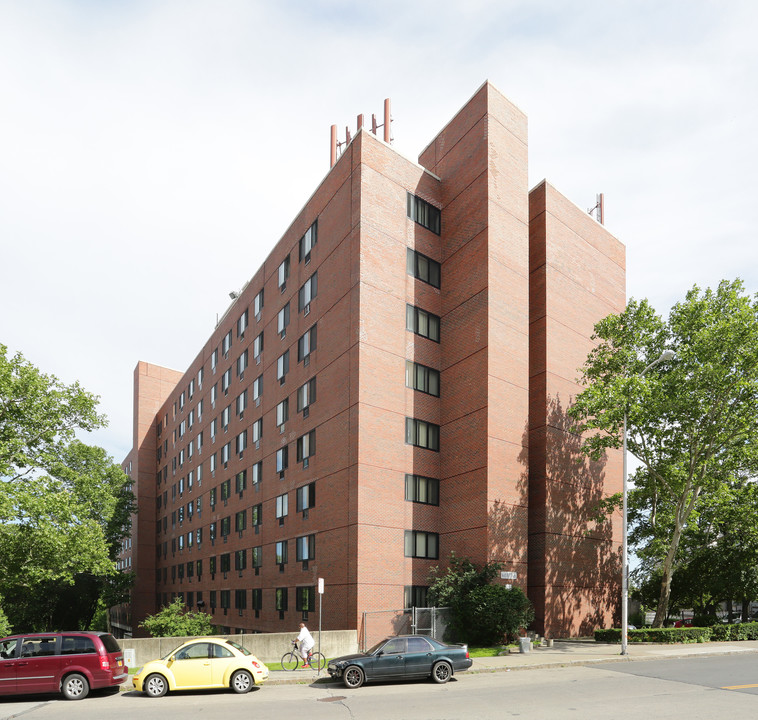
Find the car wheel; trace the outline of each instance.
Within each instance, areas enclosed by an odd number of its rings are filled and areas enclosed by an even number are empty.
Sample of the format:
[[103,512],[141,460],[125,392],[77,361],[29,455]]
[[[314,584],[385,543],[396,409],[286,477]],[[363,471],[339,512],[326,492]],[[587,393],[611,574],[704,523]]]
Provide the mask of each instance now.
[[76,673],[72,673],[63,680],[62,687],[62,693],[67,700],[79,700],[85,698],[89,692],[89,685],[87,680],[83,675]]
[[157,698],[165,695],[168,690],[168,684],[165,678],[159,674],[155,673],[148,676],[145,680],[143,686],[143,690],[148,696]]
[[364,672],[360,667],[354,666],[350,666],[343,672],[343,681],[346,687],[354,689],[359,688],[365,682],[365,676]]
[[435,682],[442,684],[447,682],[452,675],[452,669],[450,664],[445,661],[440,661],[433,666],[432,671],[432,677]]
[[234,691],[239,694],[243,694],[249,692],[253,685],[254,684],[252,676],[250,673],[244,670],[238,670],[231,676],[231,686]]

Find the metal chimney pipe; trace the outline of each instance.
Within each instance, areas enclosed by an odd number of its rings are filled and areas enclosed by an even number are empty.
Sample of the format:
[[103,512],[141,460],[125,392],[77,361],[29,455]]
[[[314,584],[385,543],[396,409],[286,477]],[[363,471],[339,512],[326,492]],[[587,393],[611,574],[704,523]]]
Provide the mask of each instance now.
[[389,144],[391,138],[390,125],[391,121],[390,116],[390,100],[388,97],[384,102],[384,141]]

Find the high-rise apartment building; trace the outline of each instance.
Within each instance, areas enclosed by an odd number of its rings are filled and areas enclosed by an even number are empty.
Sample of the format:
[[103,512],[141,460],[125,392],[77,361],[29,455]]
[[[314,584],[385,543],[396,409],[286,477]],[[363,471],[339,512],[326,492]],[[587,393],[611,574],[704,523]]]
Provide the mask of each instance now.
[[264,263],[247,283],[185,373],[140,362],[135,371],[134,447],[128,458],[138,504],[129,554],[137,578],[129,618],[120,618],[123,631],[138,634],[138,622],[180,593],[187,605],[212,612],[216,624],[233,631],[288,631],[317,611],[317,579],[324,578],[323,629],[361,628],[368,613],[424,604],[430,568],[446,562],[452,552],[478,562],[502,561],[508,582],[525,588],[536,607],[537,629],[553,636],[576,634],[610,622],[619,602],[619,522],[596,527],[590,519],[599,500],[621,489],[621,455],[610,453],[605,463],[580,463],[579,441],[565,417],[596,320],[625,307],[624,246],[546,183],[527,189],[527,117],[486,82],[422,153],[416,164],[368,131],[360,129]]

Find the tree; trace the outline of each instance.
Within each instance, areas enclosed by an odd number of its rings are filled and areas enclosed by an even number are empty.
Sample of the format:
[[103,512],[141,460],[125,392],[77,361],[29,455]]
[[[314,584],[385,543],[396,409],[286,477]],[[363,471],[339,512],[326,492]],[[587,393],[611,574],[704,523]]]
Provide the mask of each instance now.
[[446,636],[453,640],[479,645],[502,642],[506,636],[515,636],[521,628],[526,627],[533,620],[533,611],[529,601],[521,589],[492,584],[502,568],[501,563],[490,561],[480,568],[467,559],[460,559],[452,552],[448,569],[443,574],[438,567],[432,569],[428,594],[429,602],[437,607],[451,607],[451,617]]
[[186,637],[210,635],[214,632],[211,616],[203,612],[192,612],[185,607],[182,599],[177,597],[169,605],[165,606],[156,614],[147,616],[140,626],[149,632],[152,637]]
[[[632,520],[636,527],[631,538],[649,571],[659,569],[661,578],[654,627],[661,627],[667,615],[672,582],[683,534],[695,517],[699,498],[717,493],[724,484],[743,481],[758,470],[758,301],[745,294],[742,282],[722,282],[716,291],[693,288],[683,301],[673,307],[666,322],[656,314],[648,302],[631,300],[623,313],[606,317],[595,326],[596,345],[581,371],[584,388],[568,412],[585,436],[583,451],[595,460],[600,459],[607,448],[621,447],[623,419],[627,411],[628,449],[642,463],[631,479],[635,489],[629,497]],[[666,348],[675,351],[675,358],[644,371]]]
[[85,445],[75,437],[78,430],[90,431],[105,424],[105,418],[96,413],[98,399],[76,384],[66,386],[53,376],[45,375],[18,354],[8,359],[6,346],[0,346],[0,591],[5,596],[7,617],[16,629],[45,630],[64,625],[55,619],[64,615],[67,627],[87,627],[101,594],[106,588],[123,583],[114,563],[120,542],[129,531],[129,519],[134,506],[129,479],[102,448]]

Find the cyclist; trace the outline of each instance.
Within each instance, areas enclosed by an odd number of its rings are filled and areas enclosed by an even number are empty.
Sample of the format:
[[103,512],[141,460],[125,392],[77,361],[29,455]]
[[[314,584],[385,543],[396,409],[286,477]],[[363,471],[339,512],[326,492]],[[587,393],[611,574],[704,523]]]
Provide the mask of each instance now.
[[298,636],[293,640],[300,643],[300,653],[303,659],[303,667],[309,667],[309,656],[310,652],[314,646],[315,642],[305,623],[301,622],[299,625],[300,629]]

